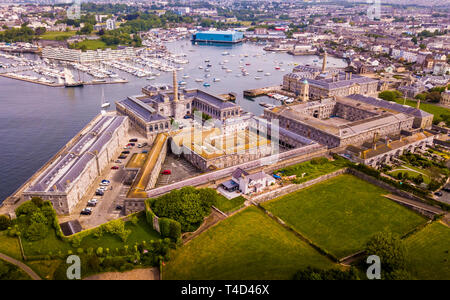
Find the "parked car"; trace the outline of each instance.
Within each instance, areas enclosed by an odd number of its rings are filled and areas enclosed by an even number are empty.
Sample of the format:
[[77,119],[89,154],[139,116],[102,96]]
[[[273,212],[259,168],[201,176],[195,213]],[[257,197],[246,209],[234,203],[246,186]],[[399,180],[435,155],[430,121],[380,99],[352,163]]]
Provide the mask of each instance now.
[[104,196],[104,191],[100,190],[97,190],[95,194],[97,196]]
[[165,170],[161,173],[164,175],[171,175],[171,171],[169,170]]
[[109,183],[107,184],[111,183],[110,180],[104,179],[103,178],[102,183]]
[[130,143],[126,146],[129,146],[134,147],[135,145],[135,143]]
[[84,209],[83,209],[80,214],[83,215],[91,215],[92,213],[92,208],[88,207]]
[[120,164],[123,162],[120,160],[116,160],[115,163]]
[[130,151],[126,150],[127,151],[122,151],[122,154],[130,154]]
[[450,193],[450,187],[445,187],[442,189],[446,192]]
[[149,152],[147,150],[143,150],[142,153],[145,154]]
[[107,187],[105,186],[101,186],[96,190],[99,191],[106,191],[107,189]]
[[114,166],[110,168],[113,170],[117,170],[120,168],[118,166]]
[[138,142],[138,139],[136,138],[132,138],[134,139],[130,139],[129,142]]
[[92,199],[88,201],[88,207],[95,207],[97,205],[98,201],[97,199]]
[[440,197],[444,194],[441,192],[435,192],[434,195]]
[[126,156],[122,155],[117,158],[119,159],[125,159],[128,157]]
[[117,205],[116,208],[116,210],[121,210],[124,208],[120,205]]

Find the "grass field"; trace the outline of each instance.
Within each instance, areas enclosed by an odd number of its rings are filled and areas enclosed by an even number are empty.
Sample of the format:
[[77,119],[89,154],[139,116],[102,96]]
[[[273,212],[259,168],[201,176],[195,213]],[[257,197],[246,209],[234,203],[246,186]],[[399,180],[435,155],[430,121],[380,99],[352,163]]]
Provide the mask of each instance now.
[[[94,237],[92,234],[83,238],[80,247],[85,249],[92,248],[96,249],[97,247],[110,248],[108,249],[122,248],[126,245],[133,246],[137,242],[147,241],[160,239],[160,235],[147,224],[144,213],[138,217],[138,223],[135,225],[130,222],[125,222],[125,228],[131,230],[132,232],[125,243],[116,235],[104,234],[99,238]],[[70,250],[74,252],[77,250],[68,242],[60,240],[56,235],[55,231],[51,229],[47,237],[43,240],[32,242],[22,239],[25,255],[29,256],[38,255],[46,255],[50,252],[57,255],[59,251],[66,253]]]
[[42,39],[47,40],[60,40],[67,39],[75,35],[76,35],[76,31],[72,31],[64,32],[66,31],[61,32],[57,31],[50,31],[45,33],[39,37]]
[[103,50],[107,48],[115,49],[118,47],[112,46],[108,46],[107,44],[100,40],[85,40],[81,42],[75,44],[75,48],[77,49],[81,49],[84,46],[86,46],[86,50],[94,50],[101,49]]
[[251,207],[223,221],[172,253],[171,261],[167,262],[163,270],[163,279],[206,279],[210,280],[219,279],[257,279],[261,280],[270,279],[290,279],[300,269],[310,266],[326,269],[335,266],[334,264],[280,225],[256,208]]
[[409,178],[417,177],[418,175],[422,175],[424,180],[424,183],[429,184],[431,180],[429,172],[426,170],[406,164],[401,166],[390,172],[388,173],[396,178],[397,178],[398,173],[408,174]]
[[217,208],[223,212],[226,213],[231,212],[237,209],[244,204],[245,200],[245,198],[241,196],[232,199],[228,199],[225,197],[221,195],[222,196],[218,197],[218,201],[215,206]]
[[44,260],[42,261],[33,261],[27,262],[27,265],[31,268],[43,279],[47,280],[51,280],[53,279],[53,275],[56,270],[61,263],[64,261],[60,260]]
[[326,158],[322,157],[323,158],[316,158],[309,161],[294,165],[274,172],[275,174],[279,173],[283,176],[287,176],[296,175],[297,177],[295,183],[299,184],[316,178],[321,176],[338,170],[343,168],[347,166],[347,161],[342,158],[338,158],[337,160],[331,161]]
[[407,257],[407,267],[410,272],[415,278],[425,280],[450,280],[450,228],[440,223],[435,222],[422,230],[406,239]]
[[126,166],[126,168],[140,168],[143,166],[148,155],[149,154],[141,153],[134,153],[131,158],[128,162]]
[[[443,120],[442,115],[445,115],[450,116],[450,109],[448,109],[443,107],[428,103],[421,103],[420,105],[420,109],[434,115],[434,120],[438,122],[444,121]],[[417,107],[417,101],[407,100],[406,105],[413,107]],[[403,99],[397,99],[396,102],[400,104],[401,104],[405,103]]]
[[19,243],[17,238],[13,237],[8,237],[6,233],[6,231],[2,232],[0,232],[0,253],[2,253],[18,260],[21,260],[22,257],[21,254]]
[[365,242],[374,234],[381,231],[389,231],[403,235],[426,221],[423,217],[383,197],[388,192],[351,175],[342,175],[327,181],[274,200],[263,205],[267,209],[285,221],[311,240],[337,257],[341,258],[363,249]]

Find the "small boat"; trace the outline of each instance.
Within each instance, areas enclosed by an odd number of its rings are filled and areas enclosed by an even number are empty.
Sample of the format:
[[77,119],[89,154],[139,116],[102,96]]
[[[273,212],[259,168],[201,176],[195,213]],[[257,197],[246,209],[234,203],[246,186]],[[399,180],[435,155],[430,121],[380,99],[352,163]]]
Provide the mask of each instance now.
[[203,79],[197,78],[199,79],[195,79],[196,82],[203,82]]
[[272,75],[270,74],[272,73],[266,73],[263,75],[268,76]]
[[281,68],[278,66],[275,67],[276,70],[280,70]]
[[154,76],[152,76],[145,79],[149,80],[153,80],[157,77]]
[[179,81],[178,84],[181,85],[185,85],[188,83],[184,81]]
[[262,77],[258,76],[256,76],[255,79],[258,80],[262,79]]
[[212,64],[207,64],[208,69],[209,68],[212,67]]
[[210,87],[210,84],[208,83],[204,83],[203,86],[206,87]]
[[101,107],[102,109],[107,108],[111,105],[110,104],[109,102],[105,102],[104,94],[104,90],[102,88],[102,92]]
[[203,69],[203,66],[199,66],[199,69]]
[[263,72],[263,69],[258,69],[257,72]]
[[220,80],[220,78],[214,78],[213,81],[215,82],[219,82]]
[[205,59],[205,62],[208,62],[206,63],[210,62],[210,59],[206,58],[208,59]]
[[231,69],[227,69],[226,71],[227,73],[231,73],[233,71]]
[[181,78],[186,79],[187,79],[191,76],[188,75],[185,75]]

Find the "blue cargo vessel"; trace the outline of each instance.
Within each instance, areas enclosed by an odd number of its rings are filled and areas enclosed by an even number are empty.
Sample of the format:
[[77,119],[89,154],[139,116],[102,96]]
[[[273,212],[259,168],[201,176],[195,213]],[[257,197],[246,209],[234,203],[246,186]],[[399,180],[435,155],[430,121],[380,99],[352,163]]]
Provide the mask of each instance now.
[[198,32],[192,35],[192,42],[207,43],[226,43],[233,44],[242,42],[244,37],[242,32],[234,31],[207,31],[203,32]]

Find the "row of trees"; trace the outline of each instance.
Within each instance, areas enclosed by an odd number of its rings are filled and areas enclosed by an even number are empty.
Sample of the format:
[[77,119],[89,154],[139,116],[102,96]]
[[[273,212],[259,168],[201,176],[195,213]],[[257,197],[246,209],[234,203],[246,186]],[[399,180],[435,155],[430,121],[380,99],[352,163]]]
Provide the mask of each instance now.
[[9,29],[4,27],[5,31],[0,32],[0,42],[12,43],[17,42],[29,42],[29,43],[39,38],[40,35],[44,34],[47,30],[43,27],[40,27],[35,30],[32,29],[27,26],[27,24],[23,24],[20,28],[13,28]]

